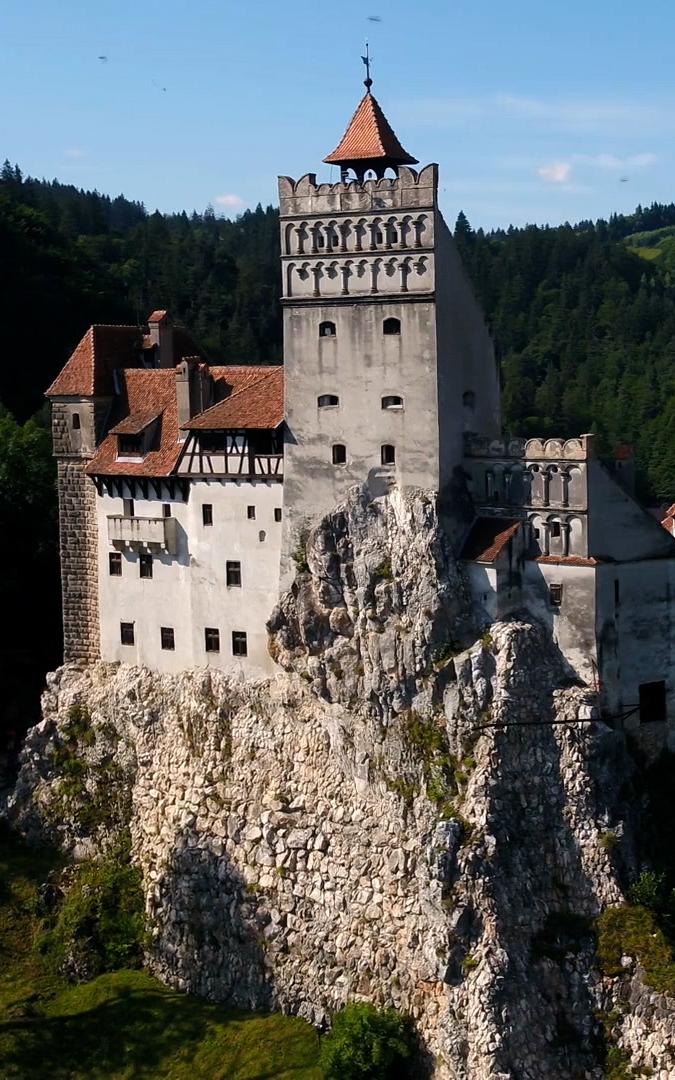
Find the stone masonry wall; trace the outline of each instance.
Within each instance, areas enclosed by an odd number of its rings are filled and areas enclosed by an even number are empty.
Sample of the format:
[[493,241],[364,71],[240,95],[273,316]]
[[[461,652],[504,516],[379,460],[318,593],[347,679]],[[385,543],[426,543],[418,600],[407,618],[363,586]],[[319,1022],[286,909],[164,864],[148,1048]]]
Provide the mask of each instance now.
[[58,478],[60,553],[62,584],[64,660],[89,663],[100,658],[100,639],[98,589],[98,538],[96,520],[96,492],[93,481],[84,473],[88,460],[59,458],[58,463]]

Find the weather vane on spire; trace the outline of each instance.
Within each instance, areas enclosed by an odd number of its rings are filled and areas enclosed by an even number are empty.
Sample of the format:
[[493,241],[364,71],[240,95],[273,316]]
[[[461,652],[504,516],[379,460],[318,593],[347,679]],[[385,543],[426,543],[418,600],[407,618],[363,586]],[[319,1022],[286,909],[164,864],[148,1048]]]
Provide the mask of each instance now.
[[366,41],[366,55],[361,57],[366,69],[366,78],[364,81],[367,91],[369,92],[373,81],[370,76],[370,66],[372,58],[370,57],[369,50],[369,45]]

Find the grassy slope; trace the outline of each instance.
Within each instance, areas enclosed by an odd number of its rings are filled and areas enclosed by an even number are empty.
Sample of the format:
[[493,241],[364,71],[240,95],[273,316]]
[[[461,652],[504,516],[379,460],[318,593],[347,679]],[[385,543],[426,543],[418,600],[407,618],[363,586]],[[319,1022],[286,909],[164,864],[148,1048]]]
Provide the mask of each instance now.
[[0,1076],[5,1080],[31,1080],[44,1075],[56,1080],[241,1080],[320,1080],[317,1037],[310,1025],[297,1018],[239,1013],[171,990],[141,971],[121,971],[101,976],[87,984],[71,985],[49,971],[32,946],[38,927],[36,908],[38,889],[54,862],[49,856],[30,850],[4,835],[0,839]]

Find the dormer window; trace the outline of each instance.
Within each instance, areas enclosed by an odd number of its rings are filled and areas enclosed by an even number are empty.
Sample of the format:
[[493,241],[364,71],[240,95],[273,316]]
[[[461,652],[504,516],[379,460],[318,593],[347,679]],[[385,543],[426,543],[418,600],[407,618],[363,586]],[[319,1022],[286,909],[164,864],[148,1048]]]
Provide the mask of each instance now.
[[400,335],[401,329],[401,324],[399,319],[392,317],[383,320],[383,334],[388,335]]
[[383,396],[381,400],[381,405],[382,409],[393,410],[399,410],[403,409],[403,397],[396,395],[390,395],[386,396]]
[[334,407],[339,406],[339,396],[332,394],[323,394],[318,397],[317,404],[319,408]]
[[330,321],[325,321],[320,323],[319,330],[319,337],[323,338],[326,337],[336,337],[336,326],[334,322]]
[[143,452],[143,434],[139,435],[119,435],[119,454],[125,456],[140,456]]

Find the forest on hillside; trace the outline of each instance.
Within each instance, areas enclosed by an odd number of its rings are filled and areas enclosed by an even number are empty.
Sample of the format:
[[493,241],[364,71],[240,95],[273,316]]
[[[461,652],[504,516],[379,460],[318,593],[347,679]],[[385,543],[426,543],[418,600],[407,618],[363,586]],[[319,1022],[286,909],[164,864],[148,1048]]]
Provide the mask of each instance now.
[[[164,307],[202,343],[213,361],[237,363],[279,362],[282,358],[281,312],[278,297],[278,210],[259,206],[233,220],[218,217],[210,207],[203,213],[150,214],[141,203],[23,176],[18,166],[6,162],[0,173],[0,307],[4,352],[0,373],[0,559],[0,602],[12,615],[11,645],[3,654],[4,726],[22,730],[35,717],[36,693],[46,669],[58,663],[60,646],[56,512],[44,392],[90,323],[141,322],[153,308]],[[624,441],[636,445],[640,494],[651,503],[675,502],[675,204],[655,204],[631,214],[551,227],[532,226],[488,232],[473,229],[463,212],[456,218],[455,237],[494,334],[502,364],[504,420],[509,433],[568,436],[597,431],[605,453]]]

